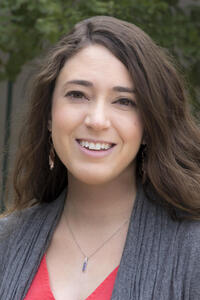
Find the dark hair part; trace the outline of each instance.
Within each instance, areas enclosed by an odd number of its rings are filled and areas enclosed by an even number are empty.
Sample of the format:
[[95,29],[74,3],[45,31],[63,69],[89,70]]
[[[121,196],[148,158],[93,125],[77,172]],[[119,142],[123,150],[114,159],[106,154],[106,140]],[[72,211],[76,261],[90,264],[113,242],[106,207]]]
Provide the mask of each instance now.
[[[53,201],[67,184],[67,169],[56,155],[54,170],[49,171],[48,159],[50,146],[49,141],[48,121],[51,110],[51,101],[55,83],[60,71],[67,60],[89,44],[99,44],[104,46],[112,52],[127,68],[133,80],[145,130],[145,139],[147,146],[147,154],[145,159],[146,177],[144,184],[145,191],[153,190],[158,195],[162,203],[174,214],[177,209],[185,213],[189,218],[200,219],[200,130],[193,120],[190,114],[183,85],[168,55],[149,38],[143,31],[133,24],[107,16],[96,16],[78,23],[70,33],[61,39],[49,53],[34,81],[30,99],[30,109],[26,123],[21,132],[19,148],[14,175],[15,200],[14,205],[15,209],[21,209],[30,205],[33,199],[37,202],[46,202]],[[141,177],[140,164],[141,149],[138,155],[137,178]]]

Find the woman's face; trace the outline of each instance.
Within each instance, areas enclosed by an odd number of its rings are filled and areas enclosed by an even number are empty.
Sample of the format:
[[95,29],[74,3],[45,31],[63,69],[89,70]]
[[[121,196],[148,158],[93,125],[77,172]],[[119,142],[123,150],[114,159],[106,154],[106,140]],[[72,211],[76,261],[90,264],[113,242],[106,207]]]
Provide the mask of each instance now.
[[90,45],[83,49],[66,62],[57,79],[53,95],[52,104],[52,115],[51,126],[53,143],[58,156],[68,170],[71,175],[82,182],[89,184],[102,184],[107,182],[126,172],[132,174],[135,167],[135,159],[141,143],[143,132],[143,126],[138,108],[134,91],[134,85],[126,68],[111,52],[101,45]]

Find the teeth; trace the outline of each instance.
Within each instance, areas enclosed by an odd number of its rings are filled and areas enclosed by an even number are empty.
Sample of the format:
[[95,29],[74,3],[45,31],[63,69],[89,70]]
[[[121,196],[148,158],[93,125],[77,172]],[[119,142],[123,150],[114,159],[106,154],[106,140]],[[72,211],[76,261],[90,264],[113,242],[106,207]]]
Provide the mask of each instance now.
[[104,149],[106,150],[112,147],[111,146],[110,144],[101,143],[103,144],[99,143],[90,143],[87,141],[79,141],[80,145],[84,147],[88,148],[92,150],[100,150]]
[[89,143],[89,147],[88,145],[89,149],[95,149],[95,144],[93,143]]
[[[98,142],[96,145],[96,149],[99,150],[101,149],[101,146]],[[103,144],[102,147],[103,149]]]

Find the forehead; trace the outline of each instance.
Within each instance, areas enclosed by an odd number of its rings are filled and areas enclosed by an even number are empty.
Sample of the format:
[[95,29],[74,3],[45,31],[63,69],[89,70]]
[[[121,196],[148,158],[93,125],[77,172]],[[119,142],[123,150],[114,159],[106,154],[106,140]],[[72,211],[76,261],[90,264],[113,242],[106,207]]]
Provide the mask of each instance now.
[[103,46],[99,45],[89,45],[81,50],[71,58],[67,60],[59,75],[57,79],[57,84],[62,84],[69,80],[73,80],[82,79],[90,81],[94,83],[104,82],[104,86],[124,85],[125,86],[133,87],[132,79],[127,69],[122,62],[111,53],[108,49]]

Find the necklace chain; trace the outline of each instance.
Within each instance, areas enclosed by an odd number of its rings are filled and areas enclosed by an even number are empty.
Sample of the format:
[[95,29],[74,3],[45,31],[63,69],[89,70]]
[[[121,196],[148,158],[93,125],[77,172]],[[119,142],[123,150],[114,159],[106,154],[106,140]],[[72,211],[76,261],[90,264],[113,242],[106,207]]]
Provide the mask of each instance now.
[[88,261],[91,257],[95,255],[102,247],[118,233],[129,220],[128,218],[120,227],[108,238],[93,252],[88,256],[87,256],[81,248],[73,232],[69,223],[68,218],[65,218],[66,222],[73,239],[80,251],[84,257],[84,260],[82,268],[82,272],[85,272],[87,267]]

